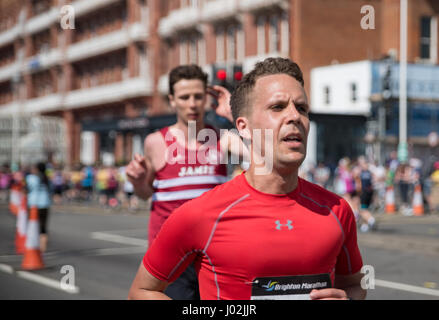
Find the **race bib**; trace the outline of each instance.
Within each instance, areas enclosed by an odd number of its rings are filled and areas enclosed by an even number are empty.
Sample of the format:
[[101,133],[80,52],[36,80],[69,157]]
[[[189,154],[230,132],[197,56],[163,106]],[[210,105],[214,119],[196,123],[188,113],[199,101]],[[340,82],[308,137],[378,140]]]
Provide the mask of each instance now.
[[254,279],[252,283],[252,291],[251,300],[310,300],[310,292],[314,289],[332,288],[330,275],[326,273],[327,274],[307,275],[288,276],[276,277],[266,277]]

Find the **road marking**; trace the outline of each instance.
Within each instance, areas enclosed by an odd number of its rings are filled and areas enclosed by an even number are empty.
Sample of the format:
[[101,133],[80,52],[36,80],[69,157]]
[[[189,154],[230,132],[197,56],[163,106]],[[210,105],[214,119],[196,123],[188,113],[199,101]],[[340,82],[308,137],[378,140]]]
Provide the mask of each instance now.
[[133,254],[141,253],[145,254],[146,248],[142,246],[141,247],[137,247],[119,248],[108,248],[100,249],[90,250],[90,252],[87,252],[86,255],[101,256],[112,255]]
[[45,286],[63,291],[68,293],[75,294],[79,293],[79,288],[71,285],[65,288],[61,288],[61,282],[59,281],[44,277],[39,275],[24,271],[16,271],[17,277],[21,278],[38,283]]
[[9,274],[13,274],[14,273],[14,269],[10,266],[5,264],[0,264],[0,271],[2,271]]
[[71,285],[69,285],[63,288],[60,281],[55,280],[25,271],[14,271],[14,267],[4,264],[0,264],[0,271],[10,274],[14,276],[40,284],[45,286],[63,291],[71,294],[75,294],[79,293],[79,287]]
[[90,235],[92,239],[101,240],[118,243],[136,246],[147,247],[148,245],[148,241],[146,240],[131,237],[127,237],[108,233],[100,232],[92,232]]
[[375,279],[375,285],[377,286],[389,288],[398,290],[405,291],[422,294],[426,295],[439,296],[439,290],[430,289],[416,286],[393,282],[383,280]]

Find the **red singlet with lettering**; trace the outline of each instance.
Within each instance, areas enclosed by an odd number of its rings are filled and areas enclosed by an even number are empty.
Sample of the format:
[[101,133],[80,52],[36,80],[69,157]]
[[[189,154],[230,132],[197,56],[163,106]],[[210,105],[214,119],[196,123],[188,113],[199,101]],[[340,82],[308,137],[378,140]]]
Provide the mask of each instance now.
[[356,222],[351,209],[344,199],[316,185],[299,178],[298,188],[287,194],[276,195],[263,193],[254,189],[247,181],[244,173],[176,209],[163,226],[155,241],[144,256],[143,263],[146,269],[157,279],[170,282],[174,281],[191,262],[195,262],[195,267],[199,280],[201,299],[251,299],[252,282],[257,278],[264,277],[329,274],[333,284],[335,274],[346,275],[357,273],[363,264],[357,243]]
[[212,130],[211,133],[215,132],[216,141],[209,141],[213,142],[211,151],[216,151],[211,154],[199,150],[195,151],[191,151],[185,146],[178,145],[175,138],[171,133],[168,126],[160,130],[167,145],[168,157],[173,163],[167,161],[164,167],[157,171],[153,185],[152,203],[148,231],[148,239],[150,246],[165,221],[173,211],[187,201],[195,198],[218,185],[227,181],[227,169],[225,164],[221,164],[221,151],[219,141],[219,136],[215,130],[210,126],[206,126],[206,129]]

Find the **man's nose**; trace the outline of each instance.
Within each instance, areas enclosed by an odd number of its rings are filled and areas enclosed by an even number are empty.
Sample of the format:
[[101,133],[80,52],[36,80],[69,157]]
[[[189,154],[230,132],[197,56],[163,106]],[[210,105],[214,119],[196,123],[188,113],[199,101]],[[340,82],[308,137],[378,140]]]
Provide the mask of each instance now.
[[300,118],[300,114],[295,105],[293,102],[291,102],[286,109],[288,121],[289,123],[290,121],[297,122]]
[[189,99],[189,104],[191,107],[195,107],[196,105],[196,98],[193,96],[192,95]]

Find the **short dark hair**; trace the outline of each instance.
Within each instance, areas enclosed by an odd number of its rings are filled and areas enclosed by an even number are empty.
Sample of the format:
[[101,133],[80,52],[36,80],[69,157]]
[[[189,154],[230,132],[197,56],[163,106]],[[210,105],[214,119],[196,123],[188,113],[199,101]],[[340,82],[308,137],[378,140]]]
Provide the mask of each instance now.
[[271,57],[259,62],[255,65],[254,69],[245,75],[232,94],[230,102],[232,111],[233,120],[236,121],[236,119],[244,113],[249,106],[250,102],[250,95],[258,78],[269,75],[280,74],[284,74],[289,75],[294,78],[303,86],[304,86],[303,74],[299,66],[290,59],[277,57],[277,58]]
[[189,65],[183,65],[176,67],[172,69],[169,75],[169,94],[174,95],[174,84],[183,79],[189,80],[196,79],[200,80],[203,82],[205,89],[207,86],[207,82],[208,76],[198,65],[193,64]]

